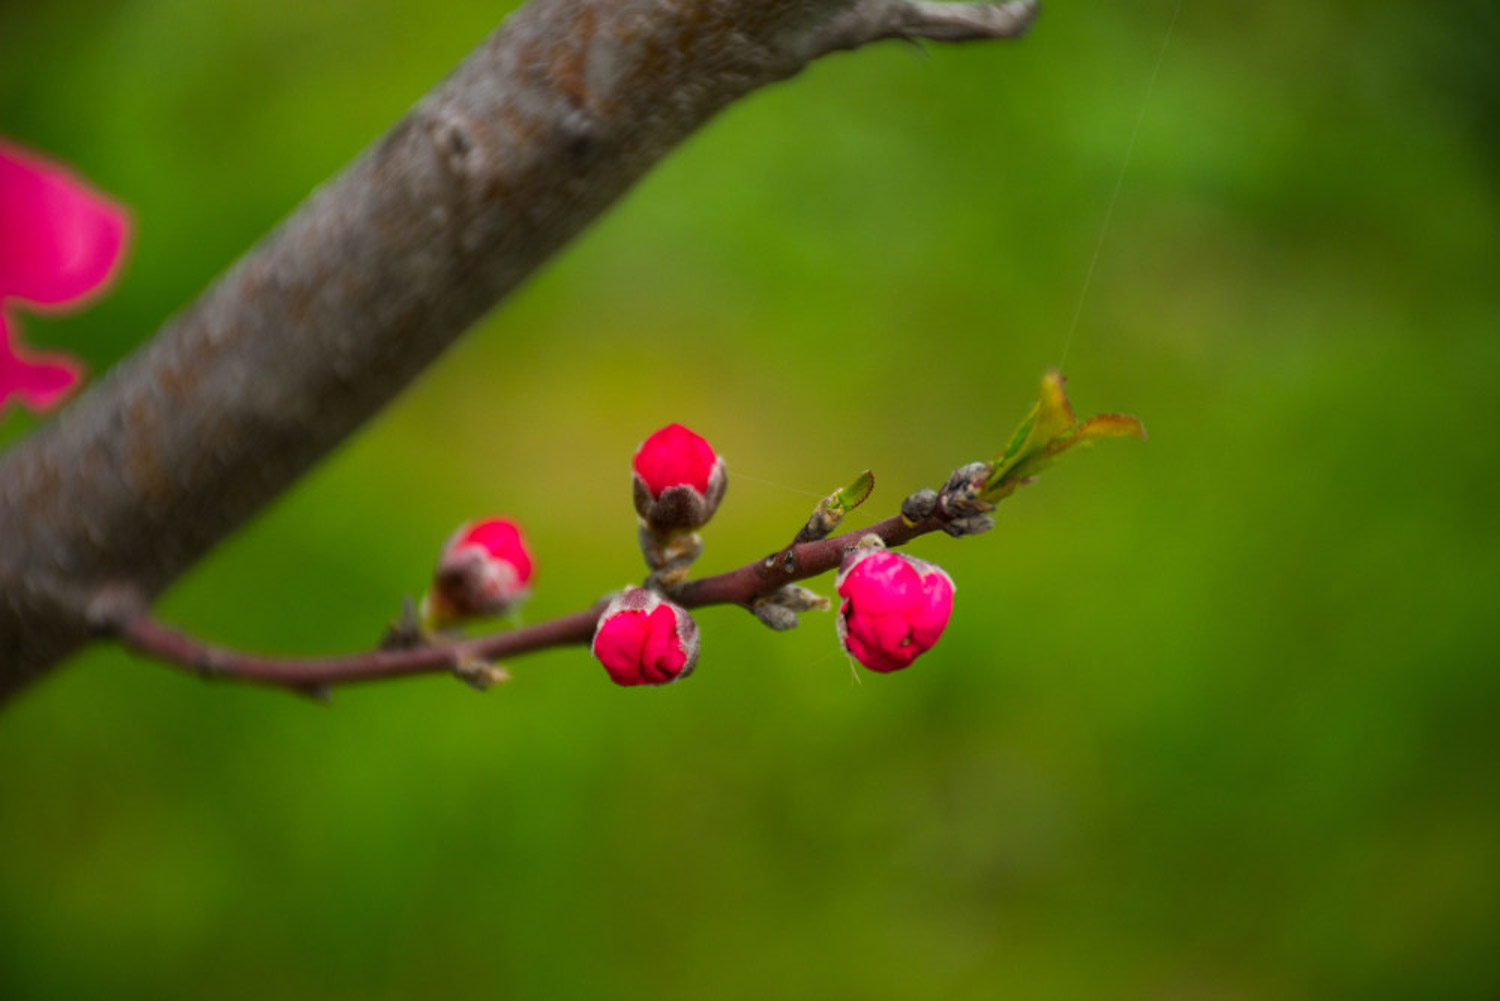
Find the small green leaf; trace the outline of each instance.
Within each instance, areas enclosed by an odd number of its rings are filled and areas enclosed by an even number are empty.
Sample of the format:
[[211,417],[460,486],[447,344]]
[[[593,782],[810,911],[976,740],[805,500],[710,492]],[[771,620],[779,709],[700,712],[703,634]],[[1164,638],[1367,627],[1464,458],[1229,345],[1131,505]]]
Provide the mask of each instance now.
[[994,465],[989,480],[991,486],[998,485],[1002,480],[1014,478],[1008,475],[1012,469],[1037,452],[1043,450],[1052,439],[1064,433],[1077,422],[1063,388],[1064,379],[1056,369],[1050,369],[1043,375],[1037,402],[1013,435],[1010,444]]
[[831,498],[832,502],[831,507],[837,507],[844,513],[855,509],[869,497],[874,487],[874,478],[872,472],[867,469],[854,481],[840,490]]
[[1064,378],[1053,368],[1044,374],[1039,391],[1038,402],[1018,428],[1005,451],[991,466],[991,471],[979,496],[982,500],[993,502],[1009,495],[1018,487],[1058,461],[1072,448],[1103,438],[1131,436],[1146,438],[1145,429],[1139,420],[1127,415],[1105,414],[1078,423],[1064,390]]
[[1067,451],[1077,446],[1086,446],[1102,438],[1132,436],[1142,438],[1146,437],[1145,429],[1138,419],[1125,415],[1100,415],[1078,424],[1050,441],[1044,449],[1033,454],[1012,468],[1009,475],[1017,481],[1030,479],[1061,460]]

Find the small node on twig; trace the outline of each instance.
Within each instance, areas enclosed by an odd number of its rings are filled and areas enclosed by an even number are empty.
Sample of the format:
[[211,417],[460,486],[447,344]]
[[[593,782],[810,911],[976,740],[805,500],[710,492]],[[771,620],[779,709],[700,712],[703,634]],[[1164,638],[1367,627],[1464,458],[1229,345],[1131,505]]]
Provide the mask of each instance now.
[[938,507],[945,514],[965,514],[977,509],[977,500],[992,469],[992,464],[983,462],[971,462],[954,470],[939,494]]
[[97,591],[87,605],[86,614],[89,627],[97,635],[108,635],[120,632],[133,618],[145,614],[149,604],[135,585],[121,582],[104,586]]
[[904,520],[909,524],[914,525],[924,521],[931,517],[937,508],[939,496],[937,492],[928,487],[913,493],[903,500],[901,507],[901,513]]
[[995,524],[993,516],[988,514],[975,514],[969,516],[948,521],[943,524],[943,531],[952,537],[957,538],[985,533],[994,528]]
[[418,614],[415,600],[409,595],[403,595],[400,617],[394,621],[389,623],[378,645],[379,650],[407,650],[430,645],[430,637],[423,628]]
[[776,604],[768,598],[759,598],[751,606],[751,611],[763,624],[775,631],[785,631],[795,628],[799,623],[799,616],[793,611],[781,605]]
[[332,690],[328,685],[322,684],[313,684],[315,685],[297,686],[295,690],[321,705],[331,706],[333,701]]
[[829,599],[799,585],[788,584],[769,595],[758,598],[750,604],[750,609],[763,624],[776,631],[785,631],[796,627],[799,623],[799,613],[812,610],[828,610],[830,606]]
[[513,677],[502,665],[492,664],[472,655],[457,654],[452,667],[452,673],[458,678],[477,691],[485,691],[494,686],[508,682]]
[[685,581],[692,565],[702,553],[704,548],[701,536],[693,531],[658,533],[642,520],[639,528],[638,541],[644,559],[651,572],[644,585],[667,595],[675,592]]
[[994,504],[984,499],[982,495],[993,468],[992,463],[974,462],[955,469],[938,495],[935,510],[941,517],[943,530],[953,538],[981,534],[994,527],[994,520],[988,513],[994,509]]
[[205,646],[195,652],[195,656],[190,663],[191,670],[201,679],[211,681],[219,678],[228,674],[226,667],[221,661],[218,654],[213,648]]

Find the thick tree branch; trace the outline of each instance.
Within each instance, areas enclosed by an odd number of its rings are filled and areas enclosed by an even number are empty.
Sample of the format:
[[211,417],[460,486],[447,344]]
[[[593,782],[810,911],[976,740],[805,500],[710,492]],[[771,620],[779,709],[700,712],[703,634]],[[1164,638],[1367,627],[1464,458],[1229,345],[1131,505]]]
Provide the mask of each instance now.
[[[205,677],[281,687],[322,696],[333,685],[385,680],[406,676],[460,670],[474,661],[491,662],[547,648],[590,643],[605,602],[548,622],[474,639],[402,650],[379,650],[334,657],[304,658],[265,656],[209,645],[155,620],[141,601],[129,594],[106,594],[95,606],[96,627],[115,636],[132,649]],[[798,544],[729,572],[688,582],[671,597],[687,609],[728,603],[748,607],[758,598],[772,594],[786,584],[822,574],[838,566],[848,551],[865,535],[876,534],[891,548],[944,526],[937,515],[915,525],[897,515],[865,529],[822,540]]]
[[[0,701],[86,643],[97,597],[122,588],[150,602],[186,569],[299,477],[387,402],[457,337],[718,110],[758,87],[791,76],[822,52],[887,37],[980,38],[985,5],[873,4],[865,0],[535,0],[513,16],[355,162],[311,197],[147,345],[0,462]],[[880,24],[852,13],[884,10]]]

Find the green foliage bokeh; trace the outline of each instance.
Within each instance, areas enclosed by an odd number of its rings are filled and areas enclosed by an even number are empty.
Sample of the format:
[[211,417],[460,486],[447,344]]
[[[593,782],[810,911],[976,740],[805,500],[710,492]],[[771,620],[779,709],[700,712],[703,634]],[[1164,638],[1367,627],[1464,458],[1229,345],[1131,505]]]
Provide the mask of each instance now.
[[[334,652],[369,644],[460,520],[503,512],[526,523],[541,565],[528,621],[568,612],[638,576],[627,459],[645,433],[672,419],[701,430],[728,458],[732,485],[707,537],[706,572],[733,567],[790,538],[819,496],[872,466],[877,492],[853,518],[873,520],[959,463],[994,455],[1061,354],[1080,415],[1119,409],[1142,416],[1151,440],[1104,443],[1006,501],[989,536],[915,544],[957,579],[956,613],[942,642],[906,673],[854,680],[825,614],[775,636],[737,609],[706,609],[699,672],[666,690],[620,691],[580,649],[518,660],[514,684],[480,696],[440,677],[343,691],[331,710],[271,692],[202,684],[106,647],[92,651],[0,713],[0,996],[8,998],[1234,998],[1495,998],[1500,936],[1500,534],[1492,433],[1500,424],[1500,79],[1493,60],[1499,15],[1478,0],[1439,8],[1275,0],[1247,9],[1186,4],[1149,103],[1075,335],[1067,333],[1172,9],[1171,0],[1049,7],[1024,42],[921,50],[895,43],[832,58],[729,109],[454,349],[368,428],[170,592],[162,613],[213,639],[268,651]],[[49,0],[0,8],[0,132],[67,161],[132,208],[138,231],[123,282],[84,314],[23,321],[31,342],[77,350],[97,372],[119,359],[416,99],[495,24],[494,3]],[[33,426],[15,414],[0,425],[0,446]]]

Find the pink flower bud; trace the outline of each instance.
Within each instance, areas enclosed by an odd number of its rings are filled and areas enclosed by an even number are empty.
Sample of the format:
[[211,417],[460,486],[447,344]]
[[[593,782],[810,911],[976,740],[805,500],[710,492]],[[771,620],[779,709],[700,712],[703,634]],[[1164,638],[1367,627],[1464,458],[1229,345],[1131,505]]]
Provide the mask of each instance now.
[[835,580],[836,591],[843,598],[837,623],[838,637],[846,650],[867,668],[882,673],[903,669],[938,641],[950,617],[955,587],[951,578],[937,565],[877,546],[861,547],[847,556]]
[[631,587],[612,599],[600,617],[591,650],[615,683],[624,686],[665,684],[692,673],[699,653],[698,627],[687,611],[646,589]]
[[432,587],[424,603],[425,617],[430,624],[441,627],[475,617],[499,615],[518,605],[529,593],[528,585],[533,573],[533,559],[517,524],[505,518],[487,518],[464,525],[445,543],[438,562]]
[[727,484],[725,465],[706,440],[684,426],[675,423],[658,430],[645,440],[635,454],[633,464],[633,493],[636,510],[649,527],[658,533],[694,529],[707,522],[719,504]]

